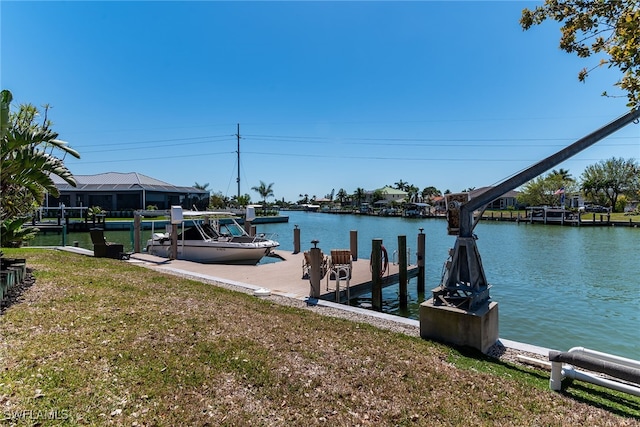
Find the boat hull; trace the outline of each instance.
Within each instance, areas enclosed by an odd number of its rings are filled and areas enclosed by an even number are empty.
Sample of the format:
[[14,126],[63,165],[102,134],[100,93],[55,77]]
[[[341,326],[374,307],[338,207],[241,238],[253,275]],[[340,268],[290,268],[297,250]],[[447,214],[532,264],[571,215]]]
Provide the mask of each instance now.
[[[178,242],[177,249],[177,259],[210,264],[232,264],[255,265],[264,257],[268,255],[278,244],[273,241],[268,241],[249,243],[235,243],[192,241]],[[171,253],[171,247],[170,242],[149,242],[147,248],[147,252],[152,255],[169,258]]]

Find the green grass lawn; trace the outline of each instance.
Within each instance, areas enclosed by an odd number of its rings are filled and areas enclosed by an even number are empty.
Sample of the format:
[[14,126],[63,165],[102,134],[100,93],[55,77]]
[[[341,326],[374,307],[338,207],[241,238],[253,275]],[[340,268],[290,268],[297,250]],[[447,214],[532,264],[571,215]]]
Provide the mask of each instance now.
[[[11,424],[32,425],[36,415],[39,425],[88,425],[333,426],[535,425],[540,426],[589,425],[640,425],[640,398],[577,382],[563,394],[548,390],[548,372],[509,364],[425,340],[318,314],[319,308],[294,308],[211,285],[153,271],[127,262],[39,249],[4,250],[5,256],[26,258],[37,282],[0,316],[0,411]],[[46,414],[56,414],[56,420],[45,420]]]

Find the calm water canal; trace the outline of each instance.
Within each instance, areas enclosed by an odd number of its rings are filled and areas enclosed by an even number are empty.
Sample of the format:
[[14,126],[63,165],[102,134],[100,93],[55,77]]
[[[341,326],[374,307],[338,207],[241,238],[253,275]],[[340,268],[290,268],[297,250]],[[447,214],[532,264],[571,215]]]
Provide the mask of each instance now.
[[[604,227],[568,227],[489,222],[484,220],[475,229],[486,275],[492,286],[491,298],[499,303],[500,337],[531,344],[562,350],[580,346],[640,360],[640,228]],[[369,259],[372,239],[381,238],[390,255],[397,249],[397,236],[405,234],[411,255],[410,262],[415,265],[418,229],[423,228],[426,235],[426,290],[428,299],[431,289],[439,284],[448,249],[454,246],[455,237],[447,235],[445,221],[441,219],[416,219],[296,212],[282,212],[290,218],[288,223],[258,225],[258,232],[275,233],[283,251],[293,250],[293,229],[296,224],[301,230],[302,250],[310,248],[312,239],[320,240],[319,246],[326,253],[335,248],[349,248],[350,230],[358,230],[358,259]],[[410,303],[405,313],[398,308],[398,286],[385,288],[383,295],[385,311],[417,319],[420,304],[426,296],[417,294],[415,278],[409,283]],[[123,243],[131,249],[131,232],[106,231],[107,240]],[[88,233],[68,235],[67,244],[77,241],[81,247],[92,248]],[[60,235],[52,234],[38,238],[33,244],[60,244]],[[368,300],[365,295],[359,302]]]

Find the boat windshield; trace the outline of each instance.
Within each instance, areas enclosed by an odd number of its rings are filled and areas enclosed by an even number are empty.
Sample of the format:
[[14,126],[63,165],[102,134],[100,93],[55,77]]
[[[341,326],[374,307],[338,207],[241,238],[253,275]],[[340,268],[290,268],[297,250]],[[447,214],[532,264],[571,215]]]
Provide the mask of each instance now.
[[220,227],[220,234],[225,235],[237,236],[241,236],[245,235],[244,229],[236,223],[232,223],[234,224],[221,224]]

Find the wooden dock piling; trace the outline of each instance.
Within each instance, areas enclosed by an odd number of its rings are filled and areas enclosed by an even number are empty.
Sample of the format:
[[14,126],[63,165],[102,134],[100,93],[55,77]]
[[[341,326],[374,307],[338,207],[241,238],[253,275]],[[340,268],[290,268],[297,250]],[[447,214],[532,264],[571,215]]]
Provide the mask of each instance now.
[[417,258],[418,271],[417,288],[418,292],[424,293],[425,289],[425,258],[426,238],[422,228],[421,228],[418,236],[418,240],[417,247],[418,245]]
[[357,261],[358,257],[358,249],[357,234],[357,230],[351,230],[350,233],[350,249],[353,261]]
[[300,230],[298,227],[298,225],[294,225],[293,236],[293,243],[294,249],[293,253],[296,254],[300,252],[301,245],[300,242]]
[[371,270],[372,278],[372,308],[377,311],[382,311],[382,278],[380,274],[382,266],[382,239],[373,239],[372,242]]
[[398,254],[399,276],[399,303],[400,307],[405,308],[407,307],[408,299],[408,289],[407,282],[408,284],[407,273],[407,254],[406,235],[398,235]]
[[311,242],[314,244],[314,247],[310,249],[310,259],[311,267],[309,273],[309,278],[311,286],[310,291],[310,298],[319,298],[321,294],[321,287],[320,285],[322,277],[321,269],[322,261],[322,253],[321,249],[317,247],[318,242],[319,241],[315,240]]

